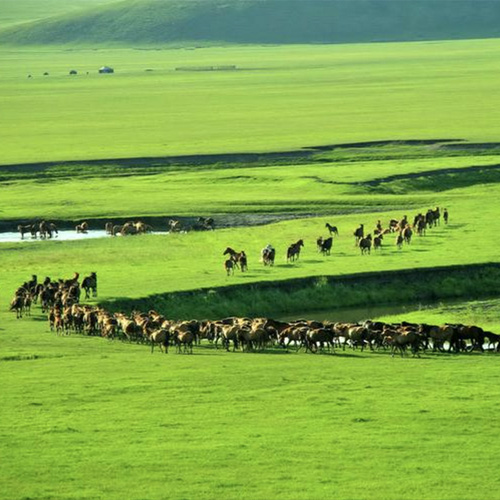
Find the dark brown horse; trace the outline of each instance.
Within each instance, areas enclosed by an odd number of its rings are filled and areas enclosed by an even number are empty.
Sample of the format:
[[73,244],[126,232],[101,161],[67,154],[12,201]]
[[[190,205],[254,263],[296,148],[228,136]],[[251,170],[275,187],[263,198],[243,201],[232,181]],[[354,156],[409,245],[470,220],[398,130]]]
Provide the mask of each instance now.
[[364,236],[364,226],[365,225],[361,224],[360,225],[354,232],[355,241],[355,245],[358,245],[362,238],[363,240]]
[[295,243],[293,243],[288,247],[287,252],[287,262],[292,261],[298,260],[300,253],[301,249],[304,245],[302,238]]

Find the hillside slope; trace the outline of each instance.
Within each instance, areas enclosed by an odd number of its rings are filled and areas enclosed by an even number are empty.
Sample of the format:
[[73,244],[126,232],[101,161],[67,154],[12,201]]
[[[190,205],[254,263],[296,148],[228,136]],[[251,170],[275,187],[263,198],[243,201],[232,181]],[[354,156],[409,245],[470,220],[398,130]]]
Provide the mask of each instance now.
[[16,24],[49,18],[53,16],[66,14],[91,8],[118,0],[15,0],[0,0],[0,28]]
[[321,43],[483,38],[500,36],[500,2],[493,0],[257,0],[126,0],[121,2],[94,8],[84,12],[9,28],[0,32],[0,42],[19,44],[64,44],[68,43],[95,44],[117,43],[124,44],[151,44],[193,41],[240,43]]

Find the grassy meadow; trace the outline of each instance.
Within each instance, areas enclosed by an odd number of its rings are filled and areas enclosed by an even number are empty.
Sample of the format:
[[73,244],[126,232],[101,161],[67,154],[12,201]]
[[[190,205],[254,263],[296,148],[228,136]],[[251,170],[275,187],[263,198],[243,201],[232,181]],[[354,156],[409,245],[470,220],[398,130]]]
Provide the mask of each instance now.
[[[499,448],[495,423],[499,407],[496,353],[391,358],[388,352],[339,351],[334,355],[291,354],[274,348],[262,353],[228,353],[203,344],[192,356],[151,354],[147,346],[80,336],[56,337],[36,306],[31,317],[17,320],[7,307],[14,289],[33,274],[64,278],[96,271],[99,279],[99,302],[151,306],[170,293],[202,290],[215,307],[194,309],[178,295],[176,316],[192,317],[207,310],[226,316],[241,310],[287,316],[347,303],[351,293],[371,304],[400,303],[427,284],[436,293],[436,305],[387,320],[472,323],[500,333],[497,277],[486,265],[499,263],[499,147],[395,144],[309,151],[306,147],[375,140],[462,139],[472,142],[499,142],[498,40],[338,46],[257,46],[136,50],[129,48],[0,48],[0,134],[0,216],[3,227],[15,227],[18,221],[46,218],[65,222],[96,218],[95,227],[115,218],[165,217],[178,215],[247,218],[265,214],[285,219],[268,225],[218,228],[214,231],[70,241],[0,243],[1,282],[0,293],[0,498],[9,500],[220,499],[490,499],[500,498],[497,476]],[[385,239],[382,251],[362,257],[351,233],[362,222],[370,232],[378,219],[403,218],[435,206],[448,207],[451,219],[398,251],[393,234]],[[227,246],[248,252],[249,272],[225,276],[222,253]],[[258,288],[301,278],[314,280],[304,294],[271,293],[258,300]],[[90,160],[229,153],[228,157],[95,163]],[[326,221],[340,228],[330,257],[316,251],[316,238],[326,235]],[[235,64],[241,69],[233,72],[176,72],[176,66]],[[485,266],[464,284],[446,276],[448,266]],[[232,153],[301,150],[297,156],[243,159]],[[276,266],[267,269],[259,262],[260,250],[270,242],[277,248]],[[286,246],[301,238],[306,242],[298,263],[285,263]],[[221,287],[246,303],[240,310],[217,294]],[[335,289],[328,280],[351,275],[351,290]],[[373,273],[385,287],[364,289],[363,273]],[[436,267],[435,276],[423,273],[417,288],[406,273]],[[117,74],[100,76],[95,70],[104,63],[115,67]],[[402,275],[392,287],[387,274]],[[449,305],[440,300],[449,297],[462,300]]]
[[[58,160],[163,156],[187,154],[290,150],[308,146],[372,140],[455,138],[476,141],[497,141],[500,91],[497,84],[500,43],[497,39],[471,41],[303,46],[235,46],[204,48],[114,48],[80,49],[76,47],[46,48],[42,47],[22,48],[4,46],[0,48],[0,64],[4,70],[0,78],[0,127],[3,147],[0,162],[4,164]],[[238,71],[175,71],[175,67],[237,65]],[[103,65],[115,67],[115,75],[97,75],[97,69]],[[72,68],[80,73],[72,77],[68,74]]]

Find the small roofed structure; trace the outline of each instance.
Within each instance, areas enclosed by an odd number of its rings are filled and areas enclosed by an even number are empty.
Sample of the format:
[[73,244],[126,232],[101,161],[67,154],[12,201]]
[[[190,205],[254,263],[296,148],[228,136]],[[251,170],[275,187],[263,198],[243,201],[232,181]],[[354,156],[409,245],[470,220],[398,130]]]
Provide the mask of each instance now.
[[72,69],[69,73],[71,75],[76,75],[78,74],[76,70]]
[[109,74],[114,73],[114,69],[108,66],[104,66],[100,68],[99,71],[100,74]]

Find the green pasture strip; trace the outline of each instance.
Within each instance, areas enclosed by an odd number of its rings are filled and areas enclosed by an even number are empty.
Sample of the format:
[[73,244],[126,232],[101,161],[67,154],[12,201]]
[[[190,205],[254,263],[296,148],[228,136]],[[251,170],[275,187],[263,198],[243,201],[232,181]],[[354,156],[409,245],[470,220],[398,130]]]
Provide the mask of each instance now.
[[[163,174],[85,178],[86,167],[73,167],[74,177],[50,180],[40,177],[16,179],[14,170],[9,169],[10,179],[0,183],[0,195],[3,201],[0,214],[3,221],[12,220],[15,227],[18,220],[42,218],[62,220],[75,220],[85,218],[101,218],[176,215],[207,215],[249,213],[316,214],[340,214],[352,212],[373,212],[441,204],[455,197],[453,189],[469,187],[467,194],[478,197],[488,183],[493,186],[500,181],[500,156],[488,156],[364,161],[353,163],[319,163],[304,165],[254,166],[242,164],[238,169],[218,165],[214,167],[182,167]],[[128,171],[125,166],[120,172]]]
[[[469,300],[474,297],[496,296],[500,294],[500,264],[482,264],[475,265],[439,267],[358,274],[340,277],[322,276],[284,281],[236,285],[184,292],[151,295],[141,299],[119,299],[99,302],[104,308],[113,311],[151,310],[166,311],[169,318],[180,320],[195,318],[219,319],[231,315],[243,317],[276,317],[280,315],[292,315],[298,311],[307,312],[308,316],[314,316],[314,311],[333,311],[343,308],[406,305],[416,305],[440,300],[459,299]],[[474,324],[500,331],[498,318],[494,321],[491,312],[485,325],[485,319],[476,314]],[[423,311],[418,317],[420,322],[429,322]],[[452,316],[464,315],[463,308],[457,308]]]
[[384,499],[497,499],[499,480],[494,474],[486,481],[476,481],[484,471],[498,469],[500,449],[493,423],[499,410],[499,392],[495,380],[498,362],[497,355],[426,355],[421,359],[390,357],[389,353],[339,352],[335,355],[287,354],[280,351],[259,354],[229,353],[203,345],[192,355],[150,354],[148,346],[78,336],[58,337],[47,331],[46,322],[27,319],[5,323],[8,314],[1,312],[3,349],[0,358],[1,393],[0,424],[2,466],[0,470],[0,497],[15,500],[33,498],[61,500],[89,498],[128,499],[200,498],[247,499],[284,499],[365,498]]
[[[474,141],[498,141],[499,135],[500,111],[496,69],[500,48],[498,40],[314,46],[256,46],[145,50],[123,49],[48,49],[37,47],[23,50],[3,47],[0,53],[0,63],[4,70],[0,78],[2,164],[61,160],[163,156],[182,154],[290,150],[305,146],[376,140],[454,138]],[[174,71],[179,65],[213,65],[236,64],[239,70],[230,72],[196,72]],[[115,68],[115,75],[98,75],[96,69],[106,64]],[[73,77],[67,73],[74,68],[80,73]]]
[[500,299],[485,299],[483,300],[470,300],[454,304],[444,304],[437,301],[435,305],[421,308],[421,310],[407,313],[404,316],[400,315],[393,315],[382,317],[382,320],[398,322],[403,320],[411,322],[424,322],[437,324],[452,323],[460,323],[472,325],[481,325],[484,329],[497,331],[499,326],[500,308]]

